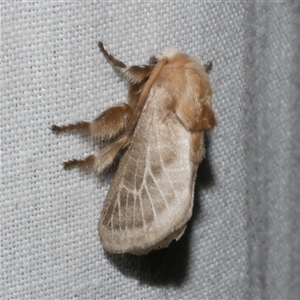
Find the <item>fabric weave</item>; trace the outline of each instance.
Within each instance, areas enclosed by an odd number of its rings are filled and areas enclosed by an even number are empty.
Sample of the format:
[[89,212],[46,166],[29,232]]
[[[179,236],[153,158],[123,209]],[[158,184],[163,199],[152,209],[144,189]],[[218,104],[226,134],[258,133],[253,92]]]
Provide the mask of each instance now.
[[[0,294],[2,299],[280,299],[300,299],[300,134],[300,81],[300,32],[299,28],[300,4],[296,1],[278,3],[237,1],[220,3],[191,1],[142,1],[102,2],[35,2],[1,2],[1,230],[1,285]],[[110,106],[126,101],[126,85],[100,54],[96,44],[101,39],[109,51],[128,65],[146,63],[149,57],[167,47],[175,47],[203,61],[214,60],[210,76],[214,90],[213,105],[218,121],[218,127],[207,135],[207,158],[199,167],[193,216],[182,239],[165,250],[154,252],[144,258],[127,255],[109,255],[103,251],[97,232],[98,219],[113,173],[97,176],[62,170],[62,162],[72,158],[81,158],[100,149],[98,144],[74,134],[53,135],[49,129],[52,124],[64,124],[93,119]]]

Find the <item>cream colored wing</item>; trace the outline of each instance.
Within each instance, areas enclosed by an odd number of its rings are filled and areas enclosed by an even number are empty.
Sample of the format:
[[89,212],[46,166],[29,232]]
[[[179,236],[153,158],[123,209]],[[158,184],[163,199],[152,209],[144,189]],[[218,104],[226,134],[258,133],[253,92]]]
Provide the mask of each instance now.
[[105,249],[111,252],[118,253],[128,252],[135,254],[144,254],[154,249],[167,246],[175,238],[179,239],[183,233],[187,222],[191,218],[193,203],[193,196],[196,167],[191,158],[192,154],[192,133],[186,130],[174,112],[167,109],[169,99],[162,89],[153,87],[150,93],[137,125],[130,145],[120,162],[118,170],[109,190],[104,204],[99,223],[99,233]]

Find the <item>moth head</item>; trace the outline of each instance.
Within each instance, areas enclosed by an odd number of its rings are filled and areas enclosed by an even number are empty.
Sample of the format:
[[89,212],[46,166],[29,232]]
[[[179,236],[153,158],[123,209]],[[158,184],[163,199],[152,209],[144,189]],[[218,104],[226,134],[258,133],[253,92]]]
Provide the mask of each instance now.
[[182,53],[182,52],[175,48],[168,48],[164,49],[160,55],[159,59],[165,58],[169,58],[170,59],[174,58],[177,54]]

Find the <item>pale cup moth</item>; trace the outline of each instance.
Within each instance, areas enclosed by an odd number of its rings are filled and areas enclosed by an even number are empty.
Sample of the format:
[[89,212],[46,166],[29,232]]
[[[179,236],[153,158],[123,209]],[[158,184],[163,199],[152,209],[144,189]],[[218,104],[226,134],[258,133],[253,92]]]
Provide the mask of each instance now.
[[175,49],[166,49],[157,57],[151,57],[147,65],[126,67],[124,63],[116,59],[104,49],[102,42],[98,42],[98,46],[103,55],[114,67],[124,71],[123,75],[129,83],[128,103],[124,103],[108,109],[91,122],[81,122],[64,126],[52,126],[53,133],[73,130],[87,133],[93,137],[104,140],[114,140],[97,153],[82,160],[71,160],[64,163],[64,167],[78,167],[84,170],[94,169],[98,174],[108,168],[120,152],[121,157],[116,174],[112,182],[102,209],[98,227],[101,240],[105,249],[113,253],[129,253],[138,255],[145,254],[156,249],[167,247],[173,239],[177,240],[181,237],[192,214],[195,181],[197,169],[205,154],[204,139],[204,132],[214,127],[217,123],[211,105],[212,90],[207,72],[211,65],[211,61],[202,66],[193,58]]

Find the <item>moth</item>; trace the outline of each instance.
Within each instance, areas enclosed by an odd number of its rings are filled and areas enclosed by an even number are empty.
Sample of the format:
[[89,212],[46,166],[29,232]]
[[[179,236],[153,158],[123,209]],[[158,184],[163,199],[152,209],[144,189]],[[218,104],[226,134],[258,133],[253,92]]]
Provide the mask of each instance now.
[[127,253],[142,255],[156,249],[167,247],[171,241],[180,239],[192,214],[195,180],[198,166],[205,154],[204,139],[204,132],[213,128],[217,123],[211,104],[212,90],[207,72],[213,63],[209,62],[202,65],[195,59],[182,52],[172,48],[163,50],[160,55],[151,57],[146,65],[128,67],[107,52],[102,42],[98,43],[100,51],[111,65],[121,71],[124,77],[129,83],[128,103],[122,103],[105,111],[91,122],[80,122],[63,126],[53,125],[51,129],[56,133],[67,131],[84,132],[98,139],[111,141],[98,152],[81,160],[74,159],[64,163],[64,168],[77,167],[83,170],[94,169],[98,174],[110,167],[115,158],[120,156],[117,172],[112,182],[105,200],[98,225],[99,233],[104,249],[113,253]]

